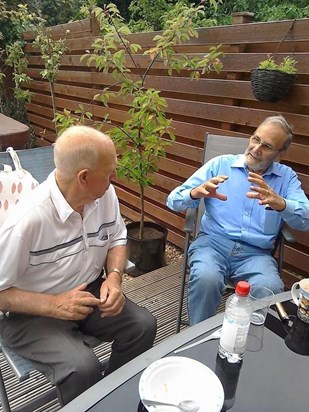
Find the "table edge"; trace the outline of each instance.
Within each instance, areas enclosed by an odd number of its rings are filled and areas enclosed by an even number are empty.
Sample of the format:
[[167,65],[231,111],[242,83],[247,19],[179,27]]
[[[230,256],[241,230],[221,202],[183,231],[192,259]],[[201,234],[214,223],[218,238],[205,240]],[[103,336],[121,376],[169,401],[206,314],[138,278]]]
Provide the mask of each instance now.
[[[184,345],[187,341],[195,338],[206,332],[219,326],[222,324],[224,313],[221,313],[189,328],[184,329],[180,333],[173,335],[129,362],[118,369],[110,375],[97,383],[61,409],[64,412],[84,412],[93,406],[118,387],[123,384],[129,379],[144,369],[156,360],[168,354],[180,346]],[[279,302],[283,302],[291,299],[291,293],[288,291],[275,295],[272,304]]]

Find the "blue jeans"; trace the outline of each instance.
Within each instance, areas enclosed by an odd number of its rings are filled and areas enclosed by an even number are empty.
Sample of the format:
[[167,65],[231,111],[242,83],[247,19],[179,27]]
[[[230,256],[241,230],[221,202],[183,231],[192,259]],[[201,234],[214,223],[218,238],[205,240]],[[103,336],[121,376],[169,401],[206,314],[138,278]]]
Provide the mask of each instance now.
[[280,277],[276,260],[272,257],[271,252],[245,243],[240,241],[235,241],[219,235],[208,235],[201,232],[196,239],[192,242],[189,248],[188,255],[190,270],[190,275],[188,291],[188,312],[190,325],[193,325],[214,315],[225,291],[227,283],[231,281],[235,286],[239,280],[247,281],[252,285],[264,286],[270,289],[276,294],[284,291],[284,285]]

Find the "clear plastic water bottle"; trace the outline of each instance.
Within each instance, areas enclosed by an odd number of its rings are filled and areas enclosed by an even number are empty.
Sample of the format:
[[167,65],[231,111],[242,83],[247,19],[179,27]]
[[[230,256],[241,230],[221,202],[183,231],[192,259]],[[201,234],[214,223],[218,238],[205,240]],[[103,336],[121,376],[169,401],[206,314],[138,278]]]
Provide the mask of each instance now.
[[227,299],[223,324],[222,332],[219,344],[219,356],[226,359],[231,363],[235,363],[241,360],[245,351],[247,339],[253,307],[249,296],[250,286],[248,282],[242,281],[237,282],[235,294],[232,295]]

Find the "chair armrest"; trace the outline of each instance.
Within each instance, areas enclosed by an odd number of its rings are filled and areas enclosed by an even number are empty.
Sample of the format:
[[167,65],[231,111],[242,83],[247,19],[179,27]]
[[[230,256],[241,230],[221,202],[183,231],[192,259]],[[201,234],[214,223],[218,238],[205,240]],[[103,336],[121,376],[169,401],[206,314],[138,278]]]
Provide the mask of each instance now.
[[187,233],[193,233],[196,219],[197,211],[197,209],[195,208],[189,208],[188,210],[187,208],[186,214],[184,228],[184,232]]
[[283,225],[283,227],[281,229],[281,234],[286,242],[292,243],[296,243],[296,239],[292,232],[290,230],[288,226],[287,225]]
[[28,360],[23,358],[16,353],[2,342],[0,340],[1,350],[2,354],[8,363],[10,367],[13,371],[15,375],[19,382],[23,382],[25,380],[29,378],[29,373],[34,370],[35,370],[35,368],[32,363]]
[[127,259],[126,264],[124,271],[125,273],[129,274],[135,269],[135,265],[132,261],[128,260]]

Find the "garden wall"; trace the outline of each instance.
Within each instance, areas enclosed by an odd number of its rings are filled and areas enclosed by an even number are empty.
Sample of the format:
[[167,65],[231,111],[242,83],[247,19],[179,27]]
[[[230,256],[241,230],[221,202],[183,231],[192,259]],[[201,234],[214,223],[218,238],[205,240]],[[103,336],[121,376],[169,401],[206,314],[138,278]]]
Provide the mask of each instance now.
[[[224,52],[222,73],[203,75],[199,81],[192,81],[183,73],[168,77],[166,69],[160,62],[154,63],[146,85],[161,90],[168,103],[167,116],[172,117],[177,141],[167,148],[167,158],[160,161],[160,169],[155,175],[155,185],[146,190],[147,201],[146,206],[147,219],[163,223],[169,230],[168,240],[182,248],[184,242],[183,227],[184,215],[170,211],[165,205],[166,196],[173,188],[181,183],[201,164],[204,136],[206,132],[236,136],[249,136],[265,117],[281,113],[294,125],[295,139],[284,161],[298,172],[304,190],[309,193],[309,19],[264,23],[246,23],[250,18],[250,14],[234,15],[234,25],[199,29],[199,38],[188,41],[185,45],[177,48],[178,53],[206,54],[210,46],[220,44]],[[52,28],[53,37],[63,37],[66,30],[70,30],[67,41],[69,51],[63,58],[55,89],[57,110],[61,112],[64,108],[73,110],[80,104],[86,104],[104,87],[113,83],[111,76],[98,72],[94,66],[89,67],[79,59],[90,46],[98,32],[97,21],[89,19]],[[298,78],[289,96],[277,103],[260,102],[255,99],[250,86],[250,70],[274,51],[280,60],[289,54],[297,60]],[[31,44],[34,35],[25,32],[26,48],[30,63],[28,74],[34,79],[29,89],[35,93],[31,103],[27,105],[28,116],[41,145],[49,144],[55,141],[49,86],[39,75],[43,67],[40,57]],[[303,275],[309,271],[309,233],[295,232],[297,244],[285,246],[285,271],[287,285],[294,281],[290,274],[296,272]],[[116,180],[115,184],[120,201],[123,215],[133,220],[139,220],[139,195],[135,185]],[[120,124],[126,119],[130,101],[124,99],[120,101],[113,101],[108,111],[112,121]],[[146,48],[151,47],[154,33],[131,34],[135,42]],[[93,112],[96,120],[102,119],[108,110],[99,104],[92,104],[89,109]],[[144,69],[148,64],[148,57],[140,55],[136,58],[140,68]],[[135,75],[139,69],[132,68]]]

